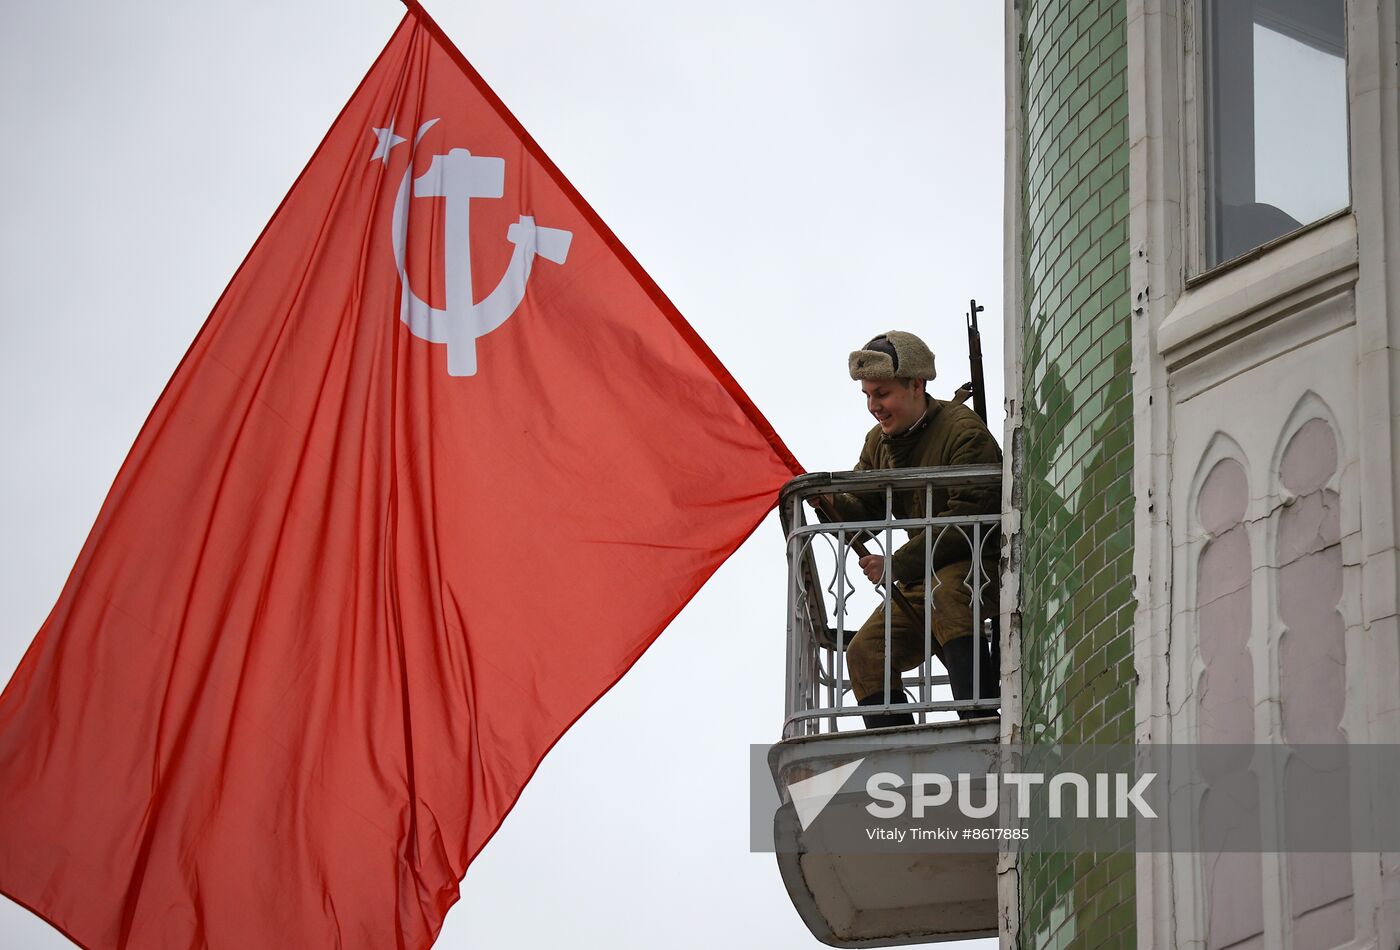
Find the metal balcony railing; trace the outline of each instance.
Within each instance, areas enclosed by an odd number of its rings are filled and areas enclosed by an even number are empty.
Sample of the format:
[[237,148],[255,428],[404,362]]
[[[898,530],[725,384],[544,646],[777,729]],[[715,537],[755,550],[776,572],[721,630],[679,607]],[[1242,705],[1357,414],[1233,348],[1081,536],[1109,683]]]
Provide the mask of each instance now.
[[[973,649],[973,697],[965,700],[935,699],[935,689],[948,687],[948,675],[934,673],[936,608],[933,595],[941,582],[931,571],[935,553],[946,540],[960,535],[971,550],[970,564],[961,581],[971,602],[973,637],[995,638],[995,625],[995,559],[1001,519],[999,512],[948,517],[899,518],[895,513],[914,492],[924,493],[923,511],[933,511],[934,494],[971,488],[999,496],[1001,467],[991,465],[808,474],[791,480],[781,491],[779,509],[787,544],[788,582],[786,714],[782,738],[864,729],[862,716],[911,712],[917,724],[938,721],[932,714],[970,710],[994,710],[1000,701],[980,690],[983,650]],[[845,663],[846,649],[868,610],[884,610],[884,697],[903,689],[912,702],[858,706]],[[921,531],[924,548],[921,612],[891,579],[891,559],[886,556],[883,583],[874,587],[855,564],[862,552],[888,555],[897,549],[896,530],[913,536]],[[924,661],[914,670],[892,669],[891,612],[922,613]],[[808,505],[814,497],[839,494],[862,498],[866,509],[883,510],[883,519],[855,521],[808,521]],[[994,638],[990,656],[998,657]]]

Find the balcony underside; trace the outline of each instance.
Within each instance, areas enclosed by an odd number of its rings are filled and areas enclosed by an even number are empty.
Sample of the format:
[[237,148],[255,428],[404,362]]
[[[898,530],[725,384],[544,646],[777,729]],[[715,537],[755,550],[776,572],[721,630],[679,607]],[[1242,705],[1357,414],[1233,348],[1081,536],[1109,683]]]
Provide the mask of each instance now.
[[[892,772],[923,771],[947,774],[985,775],[993,763],[999,728],[998,720],[991,718],[789,739],[772,747],[768,762],[784,806],[776,815],[774,832],[780,871],[794,906],[816,938],[836,947],[883,947],[997,936],[996,853],[936,853],[932,852],[833,854],[805,850],[802,829],[786,792],[790,783],[841,765],[857,754],[879,769],[886,762]],[[834,797],[826,810],[863,809],[869,800],[861,792]]]

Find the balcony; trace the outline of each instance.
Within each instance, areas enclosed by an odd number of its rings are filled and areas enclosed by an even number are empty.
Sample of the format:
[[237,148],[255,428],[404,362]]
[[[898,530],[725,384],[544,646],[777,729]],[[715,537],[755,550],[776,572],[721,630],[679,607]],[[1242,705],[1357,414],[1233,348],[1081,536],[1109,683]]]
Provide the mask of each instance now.
[[[994,674],[999,671],[996,558],[1001,517],[996,511],[937,517],[909,513],[997,506],[1002,470],[995,466],[807,474],[787,483],[779,501],[788,559],[787,672],[782,740],[770,750],[768,761],[782,803],[774,829],[779,868],[793,904],[813,934],[828,945],[846,947],[894,946],[997,935],[995,853],[830,854],[809,845],[795,816],[789,786],[859,757],[878,770],[984,775],[993,763],[1000,730]],[[958,611],[946,609],[955,593],[972,614],[953,621],[972,633],[957,656],[971,658],[970,684],[963,671],[963,696],[954,698],[938,632]],[[899,559],[885,557],[879,584],[872,584],[857,562],[864,556],[896,553]],[[827,809],[863,808],[862,794],[836,795]],[[847,651],[862,628],[862,667],[853,675]],[[870,669],[869,656],[883,657],[883,669]],[[866,704],[857,702],[856,679],[864,686]],[[907,583],[894,581],[897,560]],[[911,562],[923,576],[907,576]]]

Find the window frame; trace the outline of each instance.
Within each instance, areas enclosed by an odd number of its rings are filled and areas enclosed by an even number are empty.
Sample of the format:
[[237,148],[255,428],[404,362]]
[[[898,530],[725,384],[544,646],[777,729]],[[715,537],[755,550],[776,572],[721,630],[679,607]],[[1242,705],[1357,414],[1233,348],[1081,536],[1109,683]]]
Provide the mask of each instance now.
[[1209,95],[1211,60],[1207,46],[1207,0],[1184,0],[1181,4],[1183,46],[1181,53],[1184,66],[1180,77],[1183,109],[1181,157],[1185,189],[1184,289],[1191,289],[1266,255],[1278,248],[1352,213],[1355,202],[1353,164],[1350,26],[1350,4],[1343,0],[1343,57],[1346,71],[1345,128],[1347,202],[1344,206],[1234,257],[1211,266],[1207,254],[1212,226],[1211,185],[1214,160],[1210,148],[1210,124],[1213,120],[1211,99]]

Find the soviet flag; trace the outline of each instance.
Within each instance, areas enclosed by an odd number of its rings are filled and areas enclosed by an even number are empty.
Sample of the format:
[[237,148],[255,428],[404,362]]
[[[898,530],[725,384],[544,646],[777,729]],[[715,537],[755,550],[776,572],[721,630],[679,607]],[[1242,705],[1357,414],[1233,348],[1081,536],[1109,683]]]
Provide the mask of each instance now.
[[547,750],[620,677],[775,504],[778,487],[801,469],[756,408],[654,283],[420,8],[413,4],[235,275],[158,401],[120,471],[57,603],[0,699],[0,889],[87,947],[427,947],[437,935],[467,867],[503,820]]

